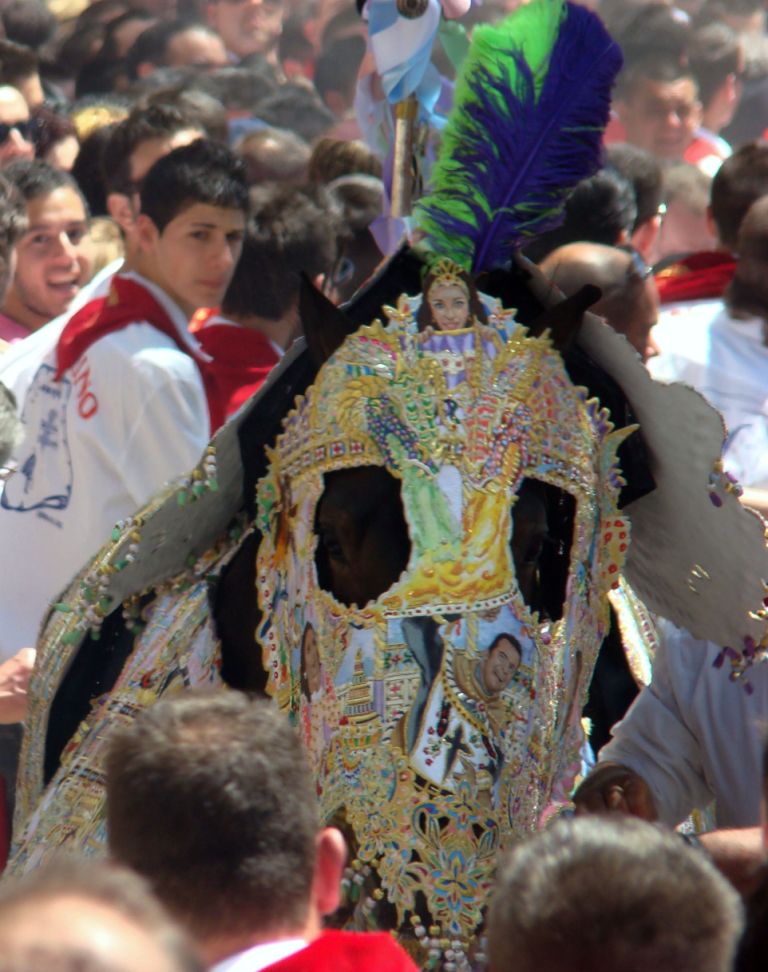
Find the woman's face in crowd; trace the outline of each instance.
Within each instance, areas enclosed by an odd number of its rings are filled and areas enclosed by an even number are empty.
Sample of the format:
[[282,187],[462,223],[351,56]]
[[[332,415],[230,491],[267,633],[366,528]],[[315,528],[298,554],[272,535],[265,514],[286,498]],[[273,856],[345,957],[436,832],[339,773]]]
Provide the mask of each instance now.
[[469,299],[466,289],[459,284],[447,283],[437,283],[429,291],[428,300],[434,325],[441,330],[452,330],[465,328],[468,324],[470,314]]

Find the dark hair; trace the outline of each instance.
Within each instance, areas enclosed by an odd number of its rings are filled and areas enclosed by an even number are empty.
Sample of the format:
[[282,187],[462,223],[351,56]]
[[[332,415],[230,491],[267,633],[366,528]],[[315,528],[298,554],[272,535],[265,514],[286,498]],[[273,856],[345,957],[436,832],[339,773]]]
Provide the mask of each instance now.
[[355,140],[346,140],[325,136],[317,141],[310,156],[308,177],[310,182],[321,184],[328,183],[342,176],[354,174],[365,174],[382,178],[382,162],[363,142]]
[[739,230],[736,247],[738,255],[734,277],[725,292],[724,298],[730,314],[737,318],[759,317],[763,320],[764,343],[768,343],[768,282],[765,269],[768,258],[768,194],[755,201],[744,216]]
[[256,314],[268,320],[278,321],[298,298],[302,272],[311,278],[331,271],[337,256],[340,228],[327,198],[321,194],[314,194],[289,186],[270,185],[252,188],[250,195],[252,216],[248,223],[241,257],[222,303],[224,313],[239,316]]
[[138,36],[125,56],[124,65],[127,77],[131,80],[138,79],[138,67],[143,63],[149,63],[156,67],[163,66],[166,62],[169,45],[174,37],[190,30],[200,31],[215,36],[219,36],[204,24],[186,18],[170,21],[161,20],[146,29]]
[[9,40],[0,39],[0,84],[16,86],[38,72],[38,56],[27,47]]
[[169,106],[153,105],[148,107],[136,105],[127,117],[115,127],[104,149],[103,158],[103,169],[107,192],[131,193],[131,173],[130,162],[133,152],[143,143],[152,139],[168,138],[180,131],[195,127],[183,113],[177,109]]
[[123,25],[132,21],[143,21],[149,25],[154,22],[155,18],[149,11],[138,8],[131,8],[108,22],[105,27],[103,44],[98,58],[113,61],[119,57],[115,39],[118,32]]
[[615,96],[617,100],[629,101],[636,92],[637,87],[647,80],[663,83],[674,83],[684,79],[690,79],[698,89],[697,83],[688,63],[687,57],[675,58],[655,52],[650,54],[646,54],[635,62],[627,65],[621,73],[617,82]]
[[676,80],[687,67],[687,59],[692,31],[689,19],[662,0],[627,5],[626,0],[619,0],[623,8],[619,17],[620,21],[611,31],[614,37],[621,47],[624,58],[624,68],[619,77],[619,86],[623,86],[630,76],[651,77],[657,80]]
[[315,63],[314,82],[317,91],[324,102],[327,93],[333,91],[345,93],[353,90],[366,47],[365,40],[360,36],[354,35],[349,37],[342,38],[334,42],[320,54]]
[[188,691],[139,712],[132,726],[115,729],[106,759],[107,821],[110,851],[114,856],[149,879],[159,899],[197,935],[293,931],[303,926],[308,912],[315,859],[315,840],[319,825],[315,794],[299,738],[275,704],[233,691]]
[[77,131],[69,116],[57,111],[42,103],[31,110],[30,115],[32,126],[32,139],[35,146],[35,150],[37,158],[44,158],[54,145],[63,140],[70,137],[77,138]]
[[138,76],[138,67],[146,61],[156,67],[164,64],[169,42],[176,34],[186,30],[189,25],[186,21],[176,20],[172,21],[160,20],[148,27],[137,37],[126,54],[124,60],[124,65],[128,79],[135,80]]
[[228,127],[227,114],[223,104],[207,90],[200,86],[202,81],[209,87],[207,76],[199,76],[187,69],[162,69],[154,72],[151,77],[153,84],[160,79],[165,70],[169,76],[182,76],[183,80],[162,85],[145,94],[136,107],[160,106],[176,109],[184,116],[188,123],[187,127],[196,127],[204,131],[207,137],[224,145],[228,145]]
[[157,161],[148,172],[141,188],[141,212],[150,217],[161,234],[170,221],[191,205],[201,203],[226,209],[248,211],[248,195],[244,164],[233,152],[216,142],[200,139],[176,149]]
[[0,301],[3,300],[10,281],[10,261],[12,249],[28,227],[25,202],[20,192],[13,182],[4,173],[0,178]]
[[705,109],[730,75],[737,75],[742,68],[743,56],[742,47],[738,34],[724,23],[714,22],[698,29],[694,35],[690,58],[692,72],[696,79],[699,90],[699,97]]
[[42,0],[11,0],[2,9],[2,23],[7,39],[34,50],[43,46],[51,40],[56,31],[58,22],[55,16]]
[[768,145],[755,143],[743,146],[721,165],[712,182],[710,199],[712,216],[716,226],[720,242],[732,251],[736,251],[738,234],[743,218],[753,203],[768,192]]
[[103,157],[106,145],[112,133],[119,123],[114,122],[93,129],[82,141],[71,172],[78,184],[88,204],[90,213],[94,216],[107,215],[106,190],[103,167]]
[[[91,861],[68,857],[60,857],[43,867],[3,882],[0,892],[0,926],[5,923],[12,928],[21,912],[28,911],[33,916],[44,903],[64,899],[84,899],[107,908],[139,929],[166,954],[177,972],[202,972],[203,967],[190,942],[155,899],[147,882],[135,872],[106,861]],[[20,945],[13,941],[12,958],[24,964],[4,964],[9,957],[4,948],[0,966],[14,970],[50,969],[54,972],[106,972],[103,963],[92,956],[87,940],[79,944],[47,943],[43,933],[37,940]]]
[[623,232],[630,235],[636,222],[637,208],[633,187],[627,179],[612,167],[606,167],[590,177],[579,182],[566,201],[564,221],[561,226],[541,236],[526,248],[526,253],[534,262],[538,262],[559,246],[578,241],[601,243],[611,246],[619,242]]
[[49,194],[62,187],[72,188],[82,199],[85,206],[85,200],[78,184],[71,174],[55,167],[41,159],[26,160],[20,159],[11,163],[3,169],[3,173],[16,187],[25,201],[29,201]]
[[276,89],[275,83],[267,78],[263,73],[237,65],[216,69],[208,78],[211,93],[222,103],[227,110],[246,110],[250,112],[255,104],[273,93]]
[[266,182],[282,182],[301,183],[305,182],[310,158],[310,149],[306,142],[294,132],[270,127],[263,127],[244,136],[237,145],[238,154],[244,159],[249,185],[256,185]]
[[728,972],[743,920],[738,895],[706,855],[687,846],[677,834],[632,817],[583,816],[560,821],[517,845],[500,867],[488,917],[489,972],[537,972],[551,968],[563,972],[635,972],[640,969],[674,970],[678,972]]
[[311,694],[307,675],[306,658],[306,641],[308,633],[311,632],[316,636],[316,632],[313,626],[310,622],[306,622],[302,634],[300,646],[300,690],[305,699],[310,700]]
[[489,655],[501,642],[506,640],[516,648],[522,660],[522,647],[518,638],[510,633],[501,633],[496,635],[488,647],[487,651]]
[[259,102],[254,111],[255,116],[272,126],[289,129],[295,132],[311,144],[317,138],[327,133],[335,123],[335,118],[316,93],[303,85],[288,83],[283,85],[271,95]]
[[662,166],[653,154],[637,146],[626,143],[609,145],[606,150],[606,158],[610,166],[630,182],[634,190],[637,214],[632,230],[633,232],[650,220],[657,216],[664,197],[663,172]]
[[[481,302],[474,282],[470,274],[457,270],[456,274],[466,288],[468,297],[470,319],[475,318],[482,323],[487,323],[487,314]],[[424,296],[416,316],[417,327],[421,331],[430,326],[434,326],[431,309],[428,299],[429,290],[440,276],[438,270],[427,274],[424,279],[422,288]]]

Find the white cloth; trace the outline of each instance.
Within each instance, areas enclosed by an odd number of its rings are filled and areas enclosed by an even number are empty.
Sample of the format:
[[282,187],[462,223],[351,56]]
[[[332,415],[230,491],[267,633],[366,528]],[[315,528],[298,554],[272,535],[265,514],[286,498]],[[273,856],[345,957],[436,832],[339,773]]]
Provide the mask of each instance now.
[[697,640],[688,632],[662,620],[659,625],[660,643],[655,657],[651,684],[642,690],[623,720],[614,727],[612,741],[600,751],[599,762],[619,761],[639,774],[650,786],[661,821],[674,826],[684,820],[694,808],[705,809],[715,798],[718,827],[756,826],[760,821],[763,740],[768,712],[768,664],[757,664],[748,677],[754,691],[750,695],[741,683],[729,681],[729,661],[719,670],[713,664],[721,649],[711,643]]
[[288,939],[255,946],[228,958],[213,966],[209,972],[258,972],[296,953],[306,947],[306,941],[302,939]]
[[728,434],[723,453],[724,464],[745,486],[768,487],[768,349],[763,342],[763,321],[757,318],[738,320],[731,317],[721,300],[672,304],[663,311],[653,333],[661,353],[647,362],[653,378],[682,382],[699,391],[723,416]]
[[[19,469],[6,482],[0,498],[0,547],[8,567],[0,583],[0,661],[34,643],[47,606],[109,537],[114,524],[142,506],[165,481],[189,470],[199,459],[210,437],[210,423],[206,396],[198,366],[170,338],[141,319],[95,342],[58,383],[54,381],[56,344],[61,330],[51,327],[45,341],[40,337],[33,351],[13,350],[12,368],[4,366],[12,390],[17,382],[29,382],[21,413],[25,437],[13,454]],[[135,274],[125,274],[148,289],[171,317],[181,341],[194,346],[184,314],[159,288]]]

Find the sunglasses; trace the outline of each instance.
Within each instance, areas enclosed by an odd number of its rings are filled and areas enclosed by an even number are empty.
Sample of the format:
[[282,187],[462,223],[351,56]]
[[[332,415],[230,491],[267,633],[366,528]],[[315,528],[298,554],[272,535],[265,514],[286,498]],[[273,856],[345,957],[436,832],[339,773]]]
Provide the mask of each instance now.
[[5,123],[0,123],[0,145],[5,144],[14,130],[25,140],[29,139],[33,130],[33,125],[31,121],[21,121],[9,124]]

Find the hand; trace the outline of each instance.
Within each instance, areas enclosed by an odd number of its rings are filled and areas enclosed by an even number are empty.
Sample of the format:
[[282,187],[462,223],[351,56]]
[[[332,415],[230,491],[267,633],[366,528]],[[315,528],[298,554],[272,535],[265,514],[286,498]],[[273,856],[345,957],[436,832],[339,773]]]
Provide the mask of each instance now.
[[616,812],[635,816],[648,821],[655,821],[658,816],[650,789],[644,779],[627,767],[617,763],[599,764],[580,786],[574,796],[577,813],[601,813]]
[[25,718],[27,705],[27,690],[35,659],[35,650],[31,648],[25,648],[0,666],[0,724],[8,724],[20,722]]

